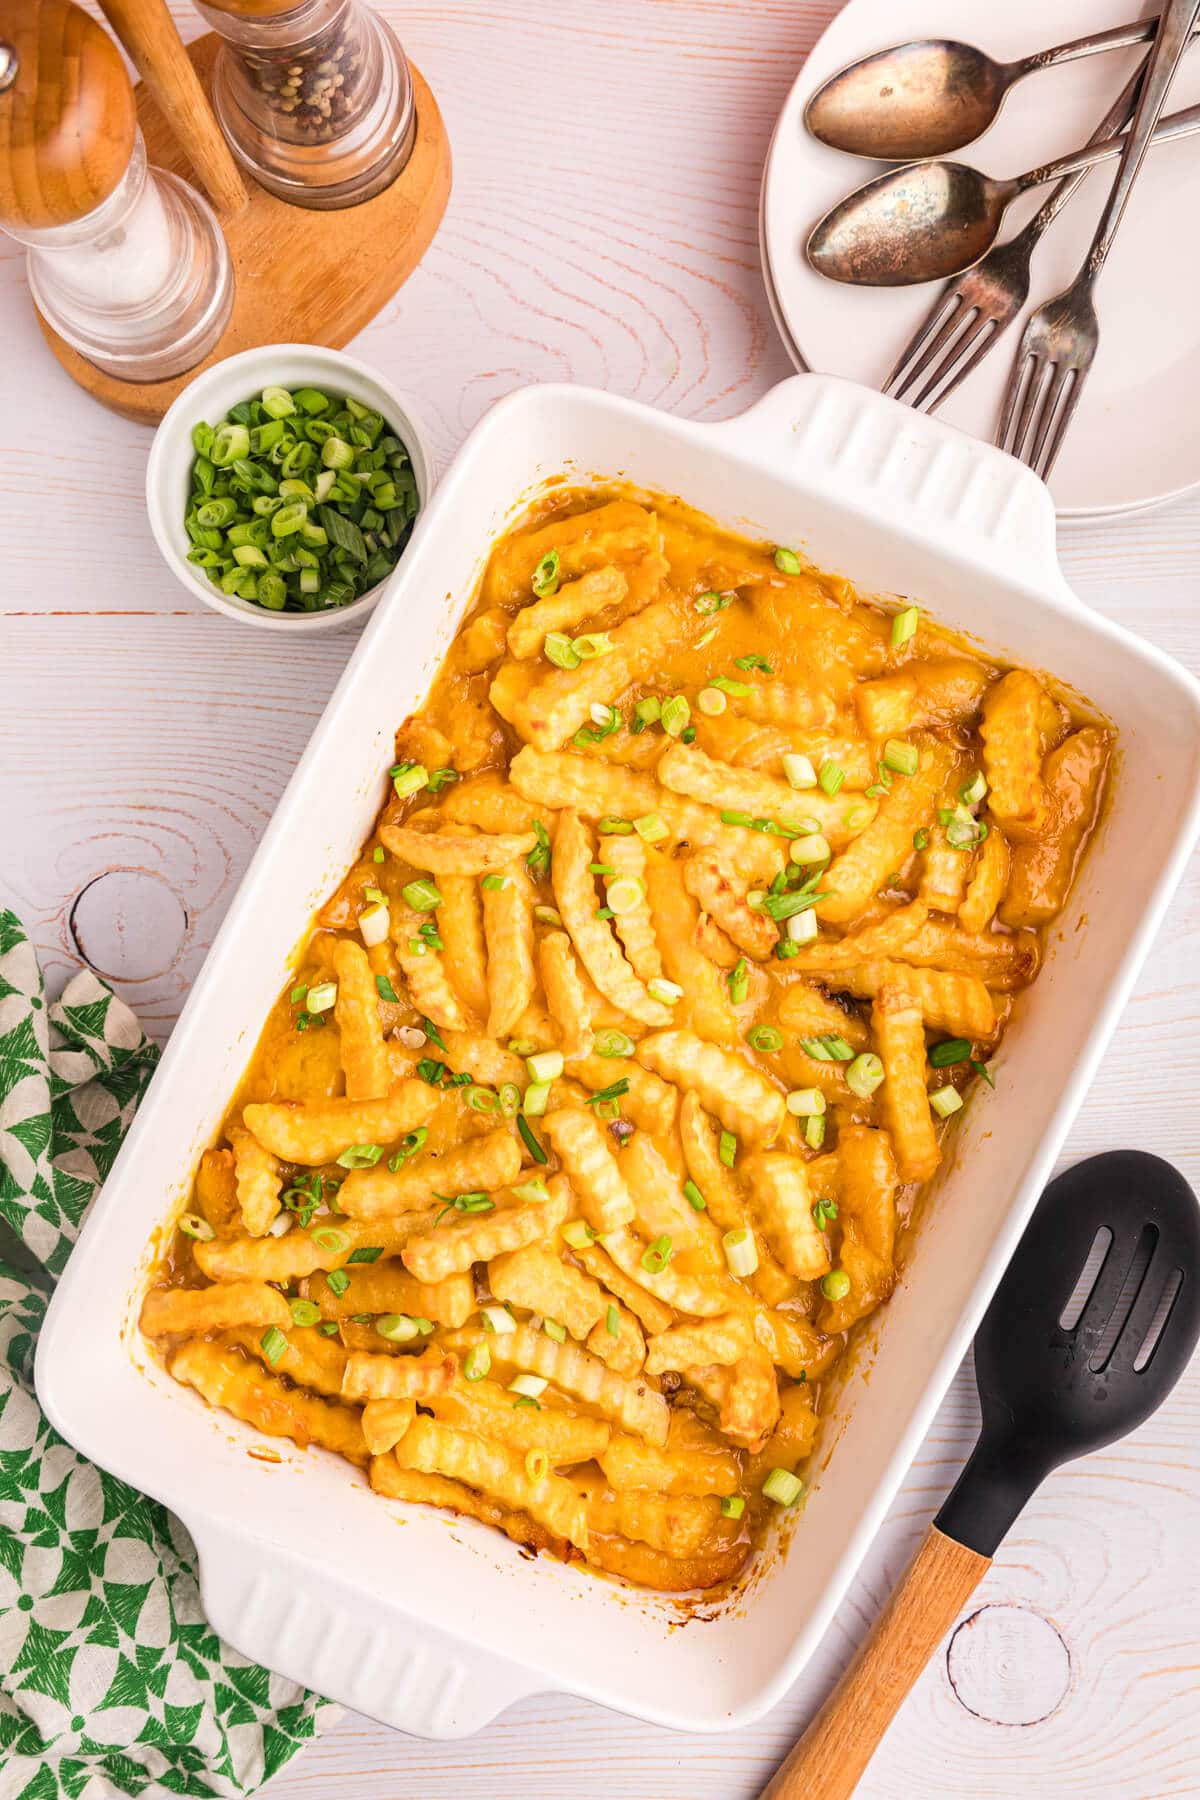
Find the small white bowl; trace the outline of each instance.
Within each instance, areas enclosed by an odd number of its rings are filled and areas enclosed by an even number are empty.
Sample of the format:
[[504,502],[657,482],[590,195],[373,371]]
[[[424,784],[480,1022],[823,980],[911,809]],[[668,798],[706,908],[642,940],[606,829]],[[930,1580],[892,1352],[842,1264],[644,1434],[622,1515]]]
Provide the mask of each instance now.
[[186,556],[191,545],[184,525],[194,456],[191,433],[198,420],[216,425],[233,405],[258,395],[265,386],[278,385],[293,390],[309,384],[338,396],[347,395],[378,412],[409,452],[419,500],[417,528],[432,486],[432,462],[425,437],[410,403],[373,369],[340,351],[307,344],[279,344],[252,348],[223,360],[198,375],[177,397],[158,426],[148,460],[145,491],[151,528],[159,549],[177,579],[205,604],[241,622],[280,632],[336,630],[367,618],[395,571],[344,607],[308,613],[276,612],[239,597],[223,594]]

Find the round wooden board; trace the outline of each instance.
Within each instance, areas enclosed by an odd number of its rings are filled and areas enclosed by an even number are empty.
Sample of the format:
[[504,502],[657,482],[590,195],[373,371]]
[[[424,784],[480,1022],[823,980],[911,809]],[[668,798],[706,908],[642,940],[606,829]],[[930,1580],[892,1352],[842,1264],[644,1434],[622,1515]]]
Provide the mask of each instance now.
[[[414,150],[404,170],[385,191],[356,207],[327,211],[300,208],[279,200],[246,177],[251,200],[241,213],[221,219],[235,268],[236,292],[230,321],[212,353],[194,368],[163,382],[133,384],[104,373],[68,345],[39,314],[39,324],[54,354],[74,380],[103,404],[138,423],[156,425],[181,390],[203,368],[239,351],[269,342],[311,342],[339,349],[364,327],[413,271],[430,243],[445,209],[451,186],[451,152],[444,124],[434,96],[418,70],[410,64],[418,123]],[[137,84],[137,108],[150,162],[195,182],[195,175],[146,85]],[[219,39],[210,33],[187,46],[206,92]]]

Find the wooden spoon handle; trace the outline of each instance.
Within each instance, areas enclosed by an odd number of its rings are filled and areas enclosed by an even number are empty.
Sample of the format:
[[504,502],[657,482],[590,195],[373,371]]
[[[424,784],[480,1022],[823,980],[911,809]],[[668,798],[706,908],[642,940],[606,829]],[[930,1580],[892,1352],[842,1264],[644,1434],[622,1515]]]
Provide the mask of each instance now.
[[216,211],[225,216],[237,215],[247,203],[249,194],[164,0],[99,0],[103,12],[158,103]]
[[897,1711],[961,1609],[990,1566],[990,1559],[961,1545],[931,1526],[915,1557],[844,1676],[761,1795],[759,1800],[848,1800]]

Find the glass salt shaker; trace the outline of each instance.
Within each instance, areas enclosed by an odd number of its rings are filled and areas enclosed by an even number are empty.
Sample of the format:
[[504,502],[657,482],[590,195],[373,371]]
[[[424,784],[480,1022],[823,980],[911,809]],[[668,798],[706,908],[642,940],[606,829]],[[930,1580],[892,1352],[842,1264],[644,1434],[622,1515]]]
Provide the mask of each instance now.
[[28,277],[37,308],[56,333],[102,371],[129,381],[158,381],[190,369],[214,348],[229,318],[234,294],[233,273],[222,230],[207,203],[180,178],[148,166],[127,74],[115,46],[100,27],[67,0],[45,0],[40,9],[0,44],[0,226],[28,248]]
[[199,0],[198,9],[223,40],[214,69],[213,98],[218,118],[238,158],[258,183],[280,198],[304,207],[324,209],[352,206],[382,191],[401,171],[412,152],[416,129],[412,82],[402,48],[386,24],[360,0]]

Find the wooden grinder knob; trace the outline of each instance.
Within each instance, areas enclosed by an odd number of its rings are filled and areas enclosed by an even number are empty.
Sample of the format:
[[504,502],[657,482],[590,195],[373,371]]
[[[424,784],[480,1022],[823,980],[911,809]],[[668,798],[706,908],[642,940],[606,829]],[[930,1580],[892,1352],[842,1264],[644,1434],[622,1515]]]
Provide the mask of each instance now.
[[[0,226],[16,233],[72,223],[90,213],[114,191],[130,162],[137,126],[132,87],[118,50],[103,29],[70,0],[0,0],[0,44],[16,54],[16,73],[6,86],[0,75]],[[0,49],[0,62],[11,63]]]

